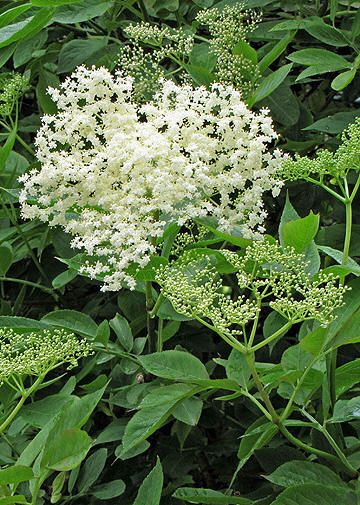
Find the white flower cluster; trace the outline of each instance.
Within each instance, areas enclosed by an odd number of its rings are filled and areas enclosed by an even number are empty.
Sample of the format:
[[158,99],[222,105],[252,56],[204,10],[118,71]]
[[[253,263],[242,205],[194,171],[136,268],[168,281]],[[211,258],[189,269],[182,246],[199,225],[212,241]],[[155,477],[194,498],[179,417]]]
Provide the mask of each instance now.
[[59,225],[74,236],[72,247],[85,249],[86,253],[98,259],[93,265],[84,265],[83,272],[93,277],[102,275],[104,279],[103,290],[119,290],[124,282],[134,289],[135,281],[126,270],[133,263],[144,267],[156,249],[156,239],[162,235],[168,222],[176,222],[181,225],[192,219],[211,215],[216,218],[221,230],[230,231],[233,226],[241,224],[245,238],[259,238],[264,231],[262,224],[266,215],[262,199],[263,193],[271,189],[273,196],[278,196],[282,182],[276,177],[282,160],[281,151],[268,152],[267,146],[276,136],[266,111],[254,113],[242,102],[239,92],[226,85],[214,84],[210,90],[177,85],[171,81],[162,81],[159,91],[152,102],[141,105],[133,100],[131,78],[120,74],[114,76],[104,68],[90,69],[80,67],[57,89],[49,90],[59,110],[56,115],[44,117],[36,140],[37,156],[42,168],[32,170],[22,178],[24,187],[21,193],[22,214],[26,218],[39,218],[52,226]]

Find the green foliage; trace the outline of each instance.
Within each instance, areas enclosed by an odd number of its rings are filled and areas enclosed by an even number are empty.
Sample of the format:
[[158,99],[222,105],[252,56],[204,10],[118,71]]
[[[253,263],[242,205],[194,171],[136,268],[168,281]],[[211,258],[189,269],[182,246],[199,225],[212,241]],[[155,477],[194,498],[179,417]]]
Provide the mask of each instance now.
[[[360,296],[359,147],[360,16],[357,2],[275,2],[271,0],[248,0],[245,6],[230,0],[141,0],[137,1],[79,0],[4,0],[0,6],[0,377],[0,505],[13,503],[39,505],[76,503],[138,505],[232,504],[245,505],[354,505],[360,500],[359,389]],[[290,154],[281,174],[287,181],[279,199],[267,198],[266,241],[254,244],[242,238],[240,230],[219,231],[215,222],[199,217],[191,230],[172,224],[157,241],[163,252],[136,274],[136,289],[110,293],[100,292],[102,278],[88,279],[80,272],[84,261],[102,261],[75,251],[67,234],[38,221],[24,222],[19,209],[20,177],[37,165],[35,139],[42,115],[57,112],[46,88],[56,87],[80,64],[128,71],[135,79],[137,100],[145,101],[152,97],[162,76],[204,87],[220,79],[238,88],[254,111],[268,106],[279,137],[273,144]]]

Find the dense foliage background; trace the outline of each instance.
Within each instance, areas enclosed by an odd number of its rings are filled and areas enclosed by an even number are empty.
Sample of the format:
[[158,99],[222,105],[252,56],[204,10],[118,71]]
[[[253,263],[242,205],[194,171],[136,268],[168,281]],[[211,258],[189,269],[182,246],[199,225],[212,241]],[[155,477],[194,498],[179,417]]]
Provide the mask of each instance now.
[[[24,332],[51,326],[69,329],[103,347],[70,372],[49,377],[56,379],[27,403],[0,442],[0,464],[6,466],[16,462],[36,468],[38,453],[42,450],[40,434],[49,429],[49,422],[61,414],[69,419],[80,409],[84,415],[77,428],[83,428],[95,440],[84,460],[70,471],[50,472],[43,483],[38,503],[99,503],[106,499],[111,503],[132,504],[140,485],[159,457],[164,471],[163,505],[187,503],[171,495],[180,487],[207,488],[220,491],[226,490],[240,461],[239,471],[232,487],[234,496],[213,501],[194,497],[192,503],[251,503],[236,498],[242,495],[260,505],[271,504],[282,488],[261,476],[270,474],[284,462],[309,458],[305,452],[278,435],[261,444],[261,429],[242,439],[247,429],[261,426],[258,412],[245,397],[215,401],[211,392],[195,400],[189,411],[177,412],[159,431],[127,453],[122,450],[121,441],[126,424],[146,393],[151,391],[153,378],[125,354],[131,351],[135,356],[146,352],[146,312],[144,286],[135,291],[100,292],[101,283],[79,275],[71,259],[78,251],[71,250],[69,237],[60,229],[51,229],[39,221],[24,222],[19,214],[17,178],[36,164],[33,141],[42,115],[55,113],[56,108],[46,91],[49,86],[55,87],[80,64],[104,66],[113,71],[117,66],[120,51],[130,42],[125,30],[129,24],[142,21],[191,30],[198,10],[237,4],[236,0],[111,0],[33,0],[29,3],[13,0],[0,2],[0,104],[11,105],[11,111],[1,111],[0,186],[0,327],[11,327]],[[254,109],[269,108],[279,135],[278,145],[287,152],[313,155],[318,148],[337,149],[341,132],[359,115],[360,63],[360,3],[349,0],[312,1],[248,0],[245,6],[261,13],[261,20],[247,38],[248,45],[238,48],[257,70],[251,77],[256,80],[249,102]],[[320,224],[315,239],[317,245],[341,250],[345,234],[345,210],[343,205],[320,187],[306,182],[288,182],[277,201],[269,198],[268,233],[276,236],[287,195],[300,217],[320,212]],[[230,349],[215,333],[175,312],[169,304],[161,309],[164,322],[164,349],[186,349],[203,362],[214,379],[224,377],[224,365]],[[201,26],[191,57],[176,64],[169,58],[163,64],[167,72],[174,72],[180,65],[196,84],[208,85],[214,78],[214,60],[206,49],[207,29]],[[352,388],[349,398],[356,398],[360,367],[357,358],[360,296],[358,284],[354,284],[352,295],[353,305],[344,324],[353,323],[348,329],[355,344],[339,348],[338,366],[351,363],[351,379],[345,380],[344,393]],[[284,351],[298,341],[299,327],[294,327],[274,349],[261,349],[259,362],[278,363]],[[350,416],[341,436],[356,440],[349,455],[356,470],[360,467],[359,423]],[[353,259],[360,256],[360,220],[358,198],[353,202],[353,232],[349,253]],[[320,449],[329,451],[328,443],[318,432],[298,425],[293,431]],[[18,101],[9,73],[14,71],[24,76],[24,92]],[[5,415],[12,400],[7,386],[0,388],[1,414]],[[157,505],[156,492],[148,490],[135,505]],[[265,336],[279,323],[271,315],[261,324]],[[319,491],[316,502],[320,505],[330,504],[326,495]],[[330,464],[346,483],[351,478]],[[314,406],[321,404],[321,393],[316,389]],[[321,256],[322,265],[327,267],[334,259]],[[153,45],[142,42],[145,52],[153,51]],[[25,484],[20,484],[19,494],[26,493]],[[0,503],[23,503],[4,499],[0,498]],[[275,405],[281,407],[281,397],[275,397]],[[300,495],[292,503],[302,503]],[[353,275],[360,274],[353,266]]]

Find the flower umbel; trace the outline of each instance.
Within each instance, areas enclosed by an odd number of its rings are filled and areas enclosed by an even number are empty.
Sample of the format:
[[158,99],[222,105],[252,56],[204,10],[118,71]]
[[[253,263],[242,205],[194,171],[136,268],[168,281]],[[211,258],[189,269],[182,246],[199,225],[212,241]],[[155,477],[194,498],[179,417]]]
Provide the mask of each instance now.
[[5,72],[0,74],[0,115],[4,117],[11,115],[12,112],[17,101],[23,94],[26,90],[29,84],[29,80],[27,76],[18,73],[12,72]]
[[346,177],[349,171],[353,170],[360,171],[360,165],[359,147],[360,139],[360,119],[357,119],[355,122],[346,128],[341,137],[342,142],[335,153],[325,150],[320,151],[315,158],[311,159],[297,155],[293,160],[289,159],[285,161],[282,167],[281,175],[284,179],[293,180],[297,180],[304,179],[313,182],[322,181],[324,177],[328,176],[336,179]]
[[0,382],[6,381],[13,376],[19,377],[34,376],[39,376],[63,364],[67,363],[69,368],[76,366],[79,358],[84,357],[90,354],[91,348],[85,339],[79,339],[74,335],[62,330],[55,329],[32,332],[28,334],[20,334],[9,328],[4,328],[0,330]]
[[281,151],[267,152],[267,146],[276,136],[266,111],[252,113],[242,101],[239,92],[226,85],[214,84],[210,90],[177,85],[171,81],[164,81],[153,102],[142,105],[133,100],[131,78],[120,75],[113,76],[104,68],[90,70],[81,67],[57,89],[51,90],[52,99],[57,103],[59,113],[53,116],[45,116],[36,141],[40,169],[34,169],[22,178],[24,188],[21,194],[22,212],[25,218],[39,218],[52,226],[60,225],[74,237],[72,245],[95,257],[95,263],[83,266],[83,272],[93,277],[103,275],[105,290],[119,290],[124,282],[134,289],[136,280],[126,272],[131,263],[144,267],[156,249],[155,242],[163,233],[168,222],[175,222],[182,225],[195,218],[211,216],[217,220],[220,229],[229,231],[234,225],[240,225],[245,238],[260,238],[264,231],[263,224],[266,213],[262,199],[263,192],[270,190],[277,197],[282,184],[276,176],[282,159]]
[[335,317],[335,309],[343,305],[343,297],[348,287],[338,286],[338,277],[332,274],[321,272],[313,277],[306,270],[306,263],[303,256],[297,253],[291,248],[283,248],[277,243],[271,243],[264,241],[256,241],[247,247],[242,256],[232,251],[221,250],[221,254],[233,265],[237,272],[238,288],[230,297],[209,257],[194,261],[192,251],[187,251],[174,263],[160,268],[156,276],[164,296],[168,298],[178,312],[211,325],[223,338],[232,340],[242,335],[246,338],[245,326],[259,316],[264,302],[269,303],[270,307],[279,313],[292,324],[311,319],[319,321],[321,325],[326,326],[332,322]]

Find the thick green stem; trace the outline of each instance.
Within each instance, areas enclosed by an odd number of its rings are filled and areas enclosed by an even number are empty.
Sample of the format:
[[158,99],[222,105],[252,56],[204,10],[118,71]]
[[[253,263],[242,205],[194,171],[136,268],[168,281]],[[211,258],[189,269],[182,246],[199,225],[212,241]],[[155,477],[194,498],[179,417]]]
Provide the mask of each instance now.
[[43,381],[46,374],[42,374],[42,375],[38,377],[31,387],[28,390],[24,391],[20,399],[15,407],[8,416],[3,422],[0,426],[0,433],[4,432],[7,427],[12,421],[18,413],[22,407],[26,400],[40,385],[42,381]]
[[268,394],[265,389],[258,374],[255,366],[255,362],[254,353],[247,353],[246,356],[246,360],[250,370],[256,386],[263,401],[271,417],[271,419],[274,424],[278,424],[279,417],[270,399]]
[[0,426],[0,433],[2,433],[12,421],[18,413],[27,399],[28,395],[24,394],[25,395],[22,395],[16,406],[5,420]]
[[351,240],[352,228],[352,203],[350,199],[346,201],[345,205],[346,215],[345,236],[343,250],[342,261],[342,265],[346,265],[347,262],[349,258],[350,244]]

